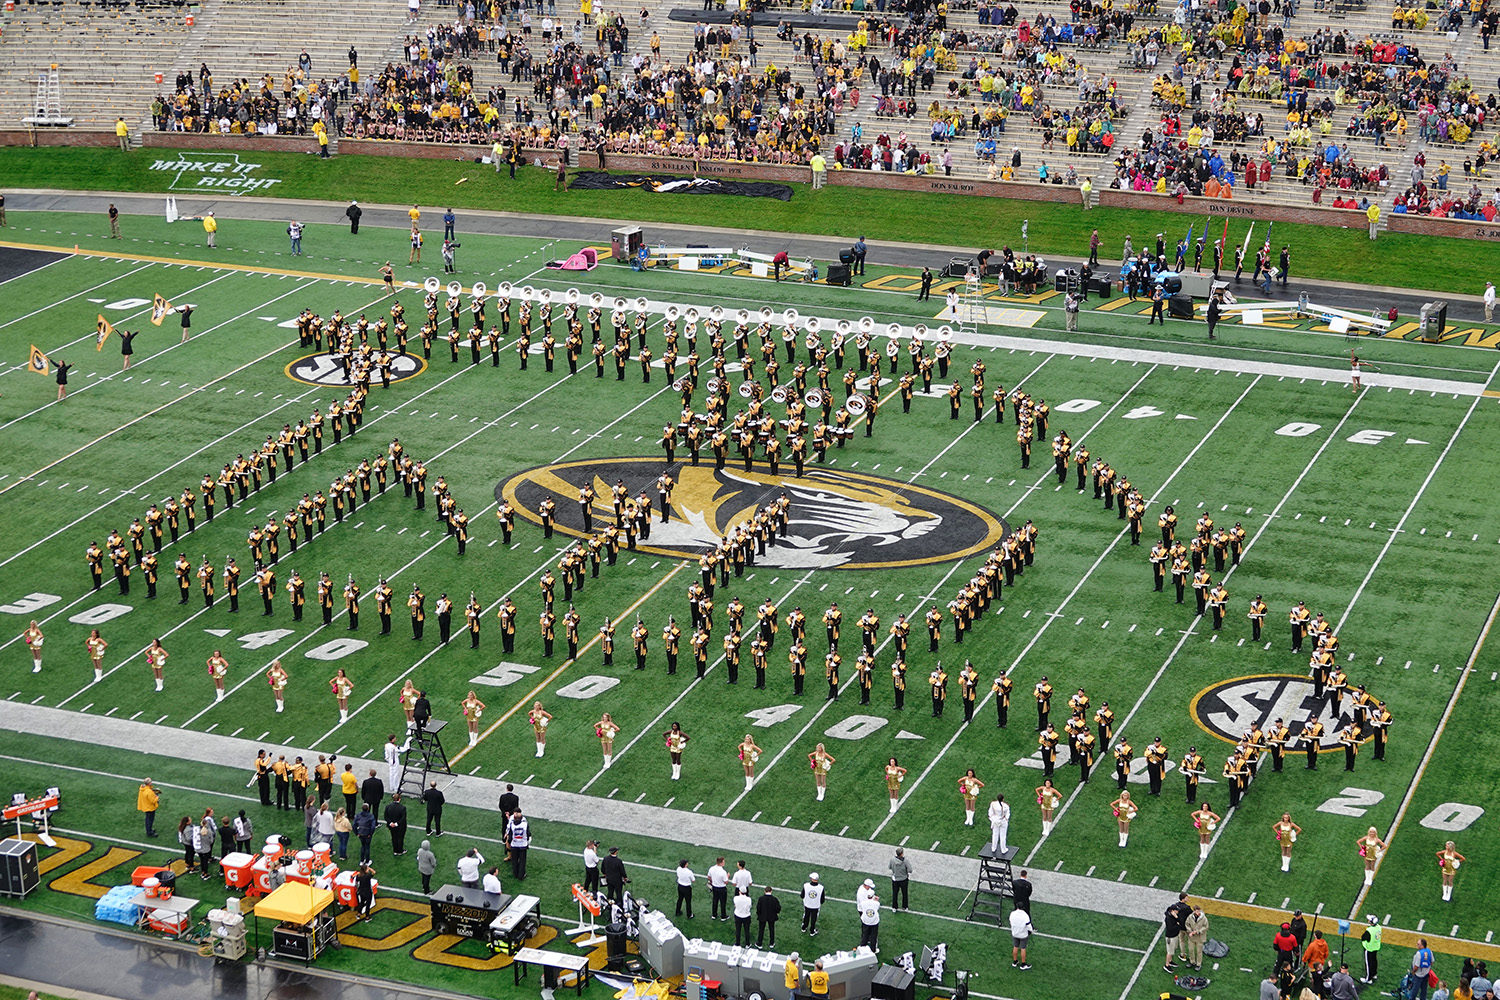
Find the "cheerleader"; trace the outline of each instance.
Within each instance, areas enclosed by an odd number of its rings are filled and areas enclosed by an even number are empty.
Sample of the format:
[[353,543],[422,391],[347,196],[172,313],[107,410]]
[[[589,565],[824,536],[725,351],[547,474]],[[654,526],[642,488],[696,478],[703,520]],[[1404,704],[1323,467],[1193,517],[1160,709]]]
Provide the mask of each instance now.
[[1049,835],[1052,829],[1054,812],[1061,801],[1061,794],[1054,786],[1051,778],[1046,778],[1042,786],[1035,789],[1038,804],[1041,812],[1043,837]]
[[155,683],[155,691],[160,692],[164,691],[163,676],[163,669],[169,656],[159,639],[153,639],[146,651],[145,657],[152,670]]
[[1442,887],[1442,901],[1451,901],[1455,874],[1463,861],[1467,860],[1463,855],[1456,851],[1454,841],[1446,841],[1445,848],[1436,853],[1440,868]]
[[24,642],[30,649],[33,661],[33,673],[39,673],[41,669],[42,654],[44,635],[37,622],[32,619],[28,628],[24,630],[21,636]]
[[274,660],[266,674],[268,685],[272,691],[276,706],[276,713],[281,714],[284,710],[284,693],[289,681],[289,676],[279,660]]
[[760,755],[764,751],[755,744],[751,735],[747,733],[738,749],[738,755],[744,769],[745,785],[745,790],[748,791],[753,787],[755,767]]
[[596,736],[600,739],[603,758],[603,769],[611,768],[612,763],[614,739],[620,728],[613,722],[609,713],[605,712],[595,726]]
[[664,734],[664,741],[670,757],[672,772],[671,776],[672,780],[680,780],[682,753],[690,738],[680,729],[680,724],[674,721],[671,725],[669,731]]
[[348,678],[343,668],[339,668],[334,677],[330,679],[330,687],[336,698],[340,714],[340,724],[348,722],[348,699],[354,688],[352,680]]
[[1380,858],[1387,848],[1387,844],[1382,841],[1375,827],[1369,827],[1366,834],[1359,838],[1356,843],[1359,854],[1363,861],[1364,871],[1364,884],[1368,886],[1372,885],[1376,866]]
[[1301,829],[1298,825],[1291,821],[1289,813],[1284,812],[1280,820],[1272,825],[1273,832],[1280,847],[1281,861],[1281,870],[1288,873],[1290,869],[1292,847],[1301,833]]
[[528,715],[528,720],[533,728],[536,747],[535,757],[540,758],[544,756],[546,735],[546,729],[552,718],[550,714],[545,711],[540,701],[535,701]]
[[95,682],[102,681],[103,677],[103,669],[102,665],[104,653],[108,647],[107,641],[103,640],[98,629],[93,629],[85,644],[90,659],[93,665]]
[[469,747],[477,746],[479,732],[478,728],[485,705],[477,696],[475,692],[471,689],[461,704],[461,708],[466,719],[468,729]]
[[963,800],[965,816],[964,826],[973,826],[977,795],[984,785],[975,775],[975,771],[971,768],[965,771],[965,775],[958,780],[958,786]]
[[812,772],[815,780],[816,796],[816,801],[823,801],[825,797],[827,784],[827,776],[836,759],[825,750],[824,744],[819,743],[813,752],[808,755]]
[[1130,822],[1134,819],[1137,813],[1137,808],[1128,791],[1122,791],[1117,799],[1110,803],[1113,814],[1117,820],[1119,836],[1119,847],[1123,848],[1127,846]]
[[208,672],[215,686],[215,703],[222,701],[225,693],[224,688],[225,680],[229,666],[227,661],[221,654],[221,650],[215,650],[214,654],[206,661]]
[[1207,859],[1212,836],[1222,818],[1213,812],[1210,805],[1206,801],[1191,814],[1199,841],[1200,859]]
[[889,810],[892,815],[897,811],[900,787],[908,770],[899,765],[895,757],[890,757],[884,771],[884,777],[889,797]]
[[415,729],[414,707],[419,694],[412,680],[407,679],[398,695],[398,699],[405,715],[408,731]]

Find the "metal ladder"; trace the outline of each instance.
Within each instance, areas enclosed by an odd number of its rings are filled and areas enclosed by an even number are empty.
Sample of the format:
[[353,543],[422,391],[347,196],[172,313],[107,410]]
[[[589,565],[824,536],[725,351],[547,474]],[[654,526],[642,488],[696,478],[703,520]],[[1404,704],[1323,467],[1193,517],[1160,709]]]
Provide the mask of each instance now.
[[977,333],[979,324],[987,321],[987,316],[982,297],[982,280],[977,270],[971,270],[966,274],[964,291],[961,296],[955,330],[960,333]]
[[59,69],[53,63],[48,69],[39,74],[35,104],[36,115],[24,118],[26,124],[49,125],[71,125],[72,119],[64,116],[62,108]]

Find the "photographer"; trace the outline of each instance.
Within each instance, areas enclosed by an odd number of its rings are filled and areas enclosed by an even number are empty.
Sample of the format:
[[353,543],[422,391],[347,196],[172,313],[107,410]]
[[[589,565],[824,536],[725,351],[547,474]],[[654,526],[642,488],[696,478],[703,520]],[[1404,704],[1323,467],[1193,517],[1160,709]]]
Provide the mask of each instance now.
[[444,269],[445,273],[455,273],[455,252],[462,245],[452,240],[445,240],[442,246],[441,253],[444,263]]

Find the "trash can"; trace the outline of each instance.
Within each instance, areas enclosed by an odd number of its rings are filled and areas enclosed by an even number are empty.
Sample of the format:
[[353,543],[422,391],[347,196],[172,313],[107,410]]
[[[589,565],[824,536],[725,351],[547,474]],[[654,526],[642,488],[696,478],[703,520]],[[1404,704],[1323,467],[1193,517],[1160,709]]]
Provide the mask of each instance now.
[[604,930],[606,942],[606,966],[609,971],[616,972],[622,971],[627,957],[627,925],[623,922],[614,922],[606,926]]

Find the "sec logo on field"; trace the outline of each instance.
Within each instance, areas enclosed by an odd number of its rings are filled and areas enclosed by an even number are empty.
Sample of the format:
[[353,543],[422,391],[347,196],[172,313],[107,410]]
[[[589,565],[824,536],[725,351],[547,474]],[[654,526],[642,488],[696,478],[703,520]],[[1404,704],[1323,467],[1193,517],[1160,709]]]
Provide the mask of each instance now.
[[[698,466],[674,462],[669,468],[677,482],[673,490],[671,520],[663,525],[654,509],[649,543],[638,544],[639,551],[693,560],[718,543],[724,532],[785,492],[791,502],[789,532],[756,561],[759,566],[793,569],[874,569],[921,565],[951,561],[990,551],[1007,536],[1009,528],[1000,517],[971,502],[949,494],[876,476],[814,466],[802,477],[733,469],[716,472],[711,463]],[[558,530],[582,539],[582,517],[575,504],[580,486],[589,485],[596,495],[593,510],[596,532],[614,517],[610,490],[622,479],[633,498],[645,490],[654,507],[659,502],[654,484],[665,466],[659,458],[608,458],[577,461],[527,470],[496,486],[496,498],[508,501],[520,515],[539,524],[536,508],[549,495],[559,504]]]
[[[331,354],[320,353],[302,357],[289,364],[285,370],[288,377],[305,384],[334,387],[346,387],[350,385],[343,367]],[[393,382],[406,380],[422,373],[428,365],[420,356],[393,354],[389,378]],[[379,373],[372,371],[371,382],[379,381]]]
[[[1340,711],[1335,712],[1327,697],[1315,700],[1313,683],[1302,675],[1257,675],[1228,680],[1204,689],[1191,701],[1190,712],[1197,724],[1213,736],[1237,744],[1252,727],[1265,728],[1281,718],[1294,739],[1299,736],[1306,721],[1315,715],[1324,727],[1319,751],[1341,750],[1337,737],[1352,716],[1352,703],[1347,695],[1340,700]],[[1288,743],[1288,752],[1305,750],[1301,743]]]

